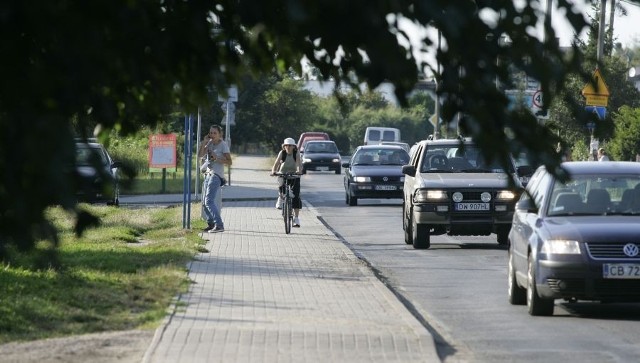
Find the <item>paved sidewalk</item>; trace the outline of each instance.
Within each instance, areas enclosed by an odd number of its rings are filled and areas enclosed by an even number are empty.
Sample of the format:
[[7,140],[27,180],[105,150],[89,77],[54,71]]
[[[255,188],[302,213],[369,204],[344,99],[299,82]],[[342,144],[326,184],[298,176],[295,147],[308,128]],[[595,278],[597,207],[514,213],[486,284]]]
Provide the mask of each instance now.
[[222,233],[203,234],[208,252],[200,254],[188,267],[193,284],[189,291],[179,297],[174,310],[158,330],[142,361],[150,363],[172,362],[439,362],[431,335],[407,310],[389,289],[375,277],[371,269],[321,223],[314,208],[306,204],[300,214],[302,227],[292,229],[291,234],[285,234],[280,212],[274,208],[276,196],[274,179],[268,176],[268,165],[264,167],[265,158],[239,156],[234,159],[232,186],[226,187],[222,212],[226,230]]

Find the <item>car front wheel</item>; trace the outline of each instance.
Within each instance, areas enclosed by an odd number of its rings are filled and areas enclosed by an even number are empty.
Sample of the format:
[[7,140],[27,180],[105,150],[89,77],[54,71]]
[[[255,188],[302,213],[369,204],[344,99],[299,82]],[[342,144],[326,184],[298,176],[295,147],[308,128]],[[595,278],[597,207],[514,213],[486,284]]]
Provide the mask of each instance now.
[[497,243],[500,245],[508,245],[509,242],[508,237],[510,228],[503,227],[499,227],[497,231],[496,230],[497,238]]
[[412,233],[412,240],[414,249],[428,249],[430,246],[430,226],[423,224],[418,224],[412,219],[411,227]]
[[536,286],[536,279],[535,266],[532,258],[529,257],[528,265],[527,294],[526,293],[528,310],[529,314],[533,316],[549,316],[553,314],[554,306],[554,299],[549,299],[541,298],[538,294]]
[[516,280],[515,271],[513,260],[513,254],[509,252],[508,267],[508,294],[509,302],[513,305],[522,305],[526,304],[527,300],[527,295],[526,297],[527,290],[519,286]]
[[403,221],[404,235],[405,243],[410,245],[413,244],[412,232],[411,227],[411,223],[412,223],[407,215],[404,210],[404,204],[403,207]]
[[357,206],[357,201],[358,201],[356,197],[355,197],[349,193],[348,196],[348,205],[351,206]]

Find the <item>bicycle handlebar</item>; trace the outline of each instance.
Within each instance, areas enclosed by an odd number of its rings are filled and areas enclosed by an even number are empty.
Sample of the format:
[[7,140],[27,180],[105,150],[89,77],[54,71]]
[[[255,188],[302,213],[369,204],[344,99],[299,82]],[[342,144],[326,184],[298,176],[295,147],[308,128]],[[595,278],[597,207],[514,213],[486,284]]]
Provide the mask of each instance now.
[[301,174],[300,173],[292,172],[283,173],[277,172],[279,173],[272,173],[273,176],[281,176],[281,177],[294,179],[295,178],[300,178]]

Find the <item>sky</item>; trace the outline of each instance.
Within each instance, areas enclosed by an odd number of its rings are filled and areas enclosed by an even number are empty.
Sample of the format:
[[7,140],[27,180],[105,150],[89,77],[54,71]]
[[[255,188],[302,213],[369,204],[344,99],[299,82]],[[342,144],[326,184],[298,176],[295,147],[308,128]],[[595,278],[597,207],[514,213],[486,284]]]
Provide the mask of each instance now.
[[[617,38],[617,42],[622,43],[624,48],[636,46],[640,46],[640,4],[627,1],[615,1],[627,10],[626,17],[616,13],[614,20],[614,37]],[[571,27],[562,21],[562,14],[552,13],[552,22],[557,33],[559,32],[561,46],[569,46],[573,38],[573,32]],[[574,2],[578,8],[594,17],[590,5],[586,5],[584,0],[578,0]],[[607,13],[606,22],[609,23],[610,1],[607,1]],[[586,31],[582,31],[581,38],[586,37]]]
[[[627,16],[621,16],[617,11],[614,20],[614,36],[617,42],[622,44],[623,48],[634,47],[640,47],[640,3],[631,3],[629,0],[617,0],[616,2],[624,7],[627,11]],[[559,11],[556,7],[556,2],[553,0],[552,9],[552,23],[560,42],[560,46],[569,46],[574,38],[574,31],[564,17],[564,12]],[[405,29],[411,38],[411,42],[414,43],[415,49],[420,49],[421,39],[426,36],[433,40],[433,45],[437,44],[437,33],[433,28],[428,31],[416,27],[412,24],[399,19]],[[594,16],[590,0],[574,0],[574,4],[575,8],[584,13],[587,21]],[[433,52],[426,55],[414,54],[415,58],[424,60],[435,68],[435,60]],[[531,34],[543,39],[543,28],[541,23],[536,34]],[[489,24],[492,15],[491,13],[480,14]],[[609,14],[610,0],[607,0],[607,13],[606,22],[609,23]],[[580,38],[586,40],[587,32],[587,28],[580,33]],[[545,0],[539,0],[542,7],[547,5]]]

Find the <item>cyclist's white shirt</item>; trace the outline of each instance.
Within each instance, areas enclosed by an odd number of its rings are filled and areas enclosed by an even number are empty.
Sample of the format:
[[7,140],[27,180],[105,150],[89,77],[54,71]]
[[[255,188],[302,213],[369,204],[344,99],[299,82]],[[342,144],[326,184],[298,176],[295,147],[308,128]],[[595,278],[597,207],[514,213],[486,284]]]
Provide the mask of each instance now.
[[[297,170],[297,164],[296,160],[294,160],[293,154],[289,154],[285,152],[287,151],[282,151],[285,155],[285,159],[283,163],[280,166],[279,172],[282,173],[295,173]],[[299,154],[297,157],[300,158]]]

